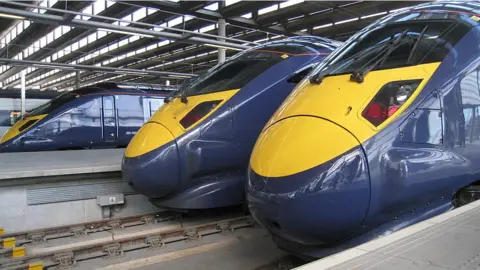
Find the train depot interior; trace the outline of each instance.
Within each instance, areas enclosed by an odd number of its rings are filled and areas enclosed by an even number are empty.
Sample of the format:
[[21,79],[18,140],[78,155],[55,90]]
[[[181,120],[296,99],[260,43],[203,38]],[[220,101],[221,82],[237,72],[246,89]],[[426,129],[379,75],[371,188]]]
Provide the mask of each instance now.
[[75,269],[219,269],[223,270],[400,269],[431,270],[480,269],[480,40],[480,1],[322,1],[170,0],[146,1],[103,0],[21,0],[0,2],[0,269],[12,270]]

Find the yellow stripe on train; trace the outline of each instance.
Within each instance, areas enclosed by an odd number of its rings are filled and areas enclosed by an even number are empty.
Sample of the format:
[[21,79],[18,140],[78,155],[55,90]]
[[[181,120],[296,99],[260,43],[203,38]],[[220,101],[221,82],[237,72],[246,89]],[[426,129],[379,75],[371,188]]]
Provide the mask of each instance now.
[[26,131],[30,129],[33,125],[32,125],[24,130],[23,131],[19,131],[20,128],[29,121],[32,120],[36,120],[38,121],[42,119],[48,115],[46,114],[41,114],[43,115],[39,115],[28,117],[28,116],[23,119],[21,119],[14,124],[3,136],[0,140],[0,143],[3,143],[13,138]]

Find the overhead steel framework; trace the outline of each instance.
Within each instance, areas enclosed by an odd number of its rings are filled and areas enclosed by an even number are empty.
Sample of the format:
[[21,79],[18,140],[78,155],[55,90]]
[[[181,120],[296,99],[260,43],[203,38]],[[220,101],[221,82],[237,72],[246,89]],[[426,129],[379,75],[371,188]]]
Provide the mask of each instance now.
[[[152,28],[156,28],[169,31],[179,32],[185,36],[183,37],[188,39],[190,34],[192,36],[207,37],[216,39],[220,36],[211,34],[191,31],[184,29],[169,27],[162,26],[154,24],[133,21],[115,18],[105,16],[97,15],[87,14],[80,12],[65,10],[54,8],[43,7],[39,7],[35,5],[28,4],[15,2],[9,2],[10,5],[25,7],[31,7],[46,10],[64,13],[66,14],[79,15],[92,18],[96,18],[110,21],[126,23],[138,26],[144,26]],[[258,45],[258,42],[247,41],[239,39],[226,37],[222,37],[222,40],[228,41],[235,42],[246,45]],[[133,33],[128,31],[128,35],[129,34]],[[139,34],[140,33],[132,32],[135,34]],[[24,16],[20,16],[20,18]]]
[[240,49],[248,49],[250,46],[224,41],[218,41],[218,40],[172,33],[161,31],[161,32],[145,29],[126,26],[122,26],[101,22],[74,19],[70,20],[67,19],[63,16],[38,13],[22,10],[5,7],[0,7],[0,13],[18,16],[23,18],[48,24],[58,24],[91,29],[103,29],[122,34],[135,35],[150,38],[158,38],[164,40],[173,40],[184,43],[197,44],[203,45],[204,44],[211,44],[219,46],[225,46]]
[[39,68],[59,69],[64,70],[71,70],[80,71],[80,70],[118,74],[134,75],[143,76],[150,76],[166,78],[170,77],[177,78],[188,78],[197,76],[199,75],[188,73],[183,73],[163,71],[148,70],[144,70],[124,68],[116,68],[100,66],[79,65],[75,65],[60,63],[47,62],[37,61],[23,60],[19,60],[4,58],[0,58],[0,63],[10,65],[29,66],[33,66]]
[[[296,35],[314,35],[343,40],[368,24],[393,10],[419,4],[426,1],[314,1],[293,0],[273,2],[269,1],[118,1],[107,0],[95,1],[60,1],[52,0],[46,1],[38,0],[39,6],[24,2],[7,2],[0,7],[14,10],[16,18],[9,21],[17,22],[22,18],[24,23],[32,21],[22,34],[12,35],[12,42],[7,42],[9,46],[0,49],[0,58],[15,58],[21,60],[61,63],[71,65],[105,67],[117,70],[125,68],[135,70],[166,71],[179,73],[200,74],[224,59],[221,52],[225,51],[225,58],[230,57],[240,50],[274,39]],[[30,66],[25,75],[27,86],[36,85],[43,88],[55,86],[62,88],[75,86],[75,81],[87,84],[112,79],[120,81],[129,81],[153,83],[165,83],[165,76],[150,76],[103,72],[99,73],[94,70],[73,70],[69,68],[47,72],[43,69]],[[0,81],[5,86],[14,86],[20,84],[20,71],[26,67],[13,66],[0,66]],[[60,26],[64,27],[73,26],[66,34],[56,35],[53,41],[44,45],[37,42],[39,49],[27,54],[22,53],[33,46],[34,41],[38,40],[53,30],[57,30]],[[3,23],[0,27],[0,34],[7,30]],[[225,23],[225,32],[223,33],[223,19]],[[99,5],[104,7],[97,11]],[[80,43],[88,38],[88,42]],[[51,21],[52,15],[55,21]]]

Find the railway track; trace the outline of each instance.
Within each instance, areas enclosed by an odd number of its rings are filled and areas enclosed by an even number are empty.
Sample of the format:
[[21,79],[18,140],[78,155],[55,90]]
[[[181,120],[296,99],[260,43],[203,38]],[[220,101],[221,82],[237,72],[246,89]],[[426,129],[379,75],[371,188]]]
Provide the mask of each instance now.
[[0,235],[0,242],[15,240],[15,246],[21,246],[25,244],[39,244],[47,241],[53,239],[72,237],[79,237],[85,235],[89,235],[100,232],[110,231],[116,229],[152,224],[181,218],[181,214],[170,212],[158,212],[160,213],[155,213],[118,218],[81,223],[47,228],[42,229],[10,233]]
[[[0,269],[14,270],[21,269],[66,269],[76,266],[93,259],[104,258],[115,258],[122,257],[131,252],[141,250],[153,250],[162,249],[174,243],[181,249],[182,242],[189,243],[216,235],[233,235],[237,230],[255,227],[255,223],[252,218],[241,211],[229,211],[219,214],[190,216],[167,212],[158,213],[149,215],[136,216],[100,221],[48,228],[41,230],[4,234],[0,240],[4,242],[15,238],[15,246],[0,249],[0,257]],[[14,249],[23,249],[24,254],[14,256]]]

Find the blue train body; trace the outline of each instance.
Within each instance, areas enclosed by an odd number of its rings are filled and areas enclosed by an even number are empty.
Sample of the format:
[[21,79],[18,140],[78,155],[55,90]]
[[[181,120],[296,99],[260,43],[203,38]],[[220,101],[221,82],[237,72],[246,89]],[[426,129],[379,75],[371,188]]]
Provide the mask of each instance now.
[[[247,191],[248,203],[254,218],[270,231],[278,246],[294,254],[319,258],[395,231],[478,198],[480,174],[480,46],[480,2],[446,2],[440,1],[421,5],[386,16],[357,33],[327,59],[324,66],[309,75],[310,82],[305,82],[304,89],[297,89],[267,125],[259,139],[252,155]],[[398,27],[400,33],[408,29],[418,37],[436,41],[429,56],[438,60],[423,60],[423,68],[412,64],[395,68],[391,67],[372,69],[360,81],[353,71],[334,73],[343,68],[330,62],[338,59],[355,44],[361,44],[361,39],[386,27]],[[422,81],[417,94],[412,96],[399,113],[383,125],[371,125],[370,129],[364,128],[365,108],[370,108],[382,87],[381,78],[392,77],[392,81],[415,80],[423,76],[421,70],[433,70],[430,77]],[[279,159],[285,145],[277,145],[279,150],[274,154],[275,146],[266,141],[285,141],[285,144],[294,143],[302,149],[300,140],[304,140],[317,131],[315,126],[293,132],[293,119],[327,127],[317,134],[318,141],[304,147],[314,149],[316,157],[336,152],[330,145],[344,146],[346,140],[352,140],[351,146],[311,166],[288,172],[266,159]],[[344,96],[337,95],[338,103],[329,108],[330,113],[322,112],[306,102],[323,96],[327,102],[337,102],[331,99],[330,91],[342,91],[348,87],[353,95],[361,95],[356,88],[375,83],[375,96],[363,96],[368,107],[356,106],[353,100],[343,102]],[[423,34],[412,29],[418,25],[427,33],[443,22],[448,26],[440,36]],[[330,133],[343,134],[345,141],[331,141]],[[289,134],[279,132],[280,128],[288,129],[285,125],[292,125]],[[293,150],[288,153],[292,159],[301,154]],[[388,61],[401,61],[392,57]],[[321,101],[315,106],[322,106]]]
[[167,104],[150,119],[128,145],[122,166],[123,177],[135,190],[149,197],[154,204],[158,206],[179,209],[197,209],[223,207],[241,204],[244,200],[245,180],[249,157],[255,141],[263,126],[279,105],[291,92],[304,75],[340,44],[331,40],[312,37],[297,37],[265,44],[238,54],[224,63],[214,68],[183,89]]
[[135,88],[122,88],[113,83],[102,83],[74,90],[63,94],[29,112],[26,116],[21,119],[3,136],[0,146],[0,152],[19,152],[103,148],[114,148],[125,147],[138,130],[163,103],[164,98],[172,92],[168,90],[143,90]]

